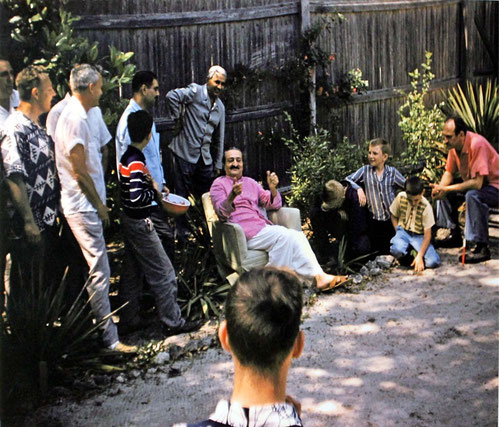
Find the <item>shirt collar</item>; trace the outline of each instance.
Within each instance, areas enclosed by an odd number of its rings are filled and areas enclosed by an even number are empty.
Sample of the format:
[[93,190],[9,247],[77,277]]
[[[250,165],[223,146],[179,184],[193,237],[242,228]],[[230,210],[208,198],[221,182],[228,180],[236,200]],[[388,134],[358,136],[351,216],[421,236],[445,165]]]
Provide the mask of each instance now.
[[78,114],[84,119],[86,120],[87,118],[87,113],[84,108],[80,101],[74,96],[72,96],[68,104],[74,105],[74,112]]
[[464,144],[463,143],[463,147],[461,151],[461,154],[468,154],[470,145],[471,143],[472,136],[472,132],[468,131],[467,131]]

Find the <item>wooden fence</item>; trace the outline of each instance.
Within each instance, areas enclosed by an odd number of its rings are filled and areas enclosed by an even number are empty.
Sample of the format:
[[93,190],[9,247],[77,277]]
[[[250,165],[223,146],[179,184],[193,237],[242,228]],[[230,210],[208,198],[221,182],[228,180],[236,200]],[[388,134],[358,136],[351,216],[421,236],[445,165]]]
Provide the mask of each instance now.
[[[139,69],[152,69],[159,75],[162,95],[172,88],[185,86],[193,81],[203,82],[209,65],[220,64],[232,73],[242,68],[246,70],[277,69],[296,56],[302,24],[329,19],[339,12],[347,19],[333,24],[332,31],[321,34],[320,47],[336,56],[329,69],[331,82],[337,82],[343,74],[354,68],[360,68],[370,85],[367,93],[354,96],[350,103],[339,110],[340,118],[338,137],[347,136],[352,142],[359,143],[376,136],[383,136],[392,142],[396,154],[405,148],[398,125],[397,109],[404,102],[398,90],[409,89],[409,73],[423,62],[425,50],[433,52],[433,71],[436,76],[432,89],[431,102],[440,99],[440,88],[448,88],[462,79],[497,74],[498,28],[499,2],[489,1],[481,2],[429,0],[322,0],[176,0],[109,0],[104,2],[72,0],[67,7],[82,18],[77,25],[78,34],[100,42],[102,49],[112,43],[122,51],[135,51],[134,61]],[[226,145],[240,146],[244,150],[246,173],[261,180],[266,169],[276,169],[284,185],[290,182],[286,174],[292,157],[276,136],[285,128],[283,110],[299,103],[296,88],[272,76],[243,86],[227,103]],[[162,136],[162,144],[165,148],[169,141],[171,124],[166,117],[164,96],[162,96],[155,114]],[[318,126],[332,128],[330,116],[324,109],[318,108]]]

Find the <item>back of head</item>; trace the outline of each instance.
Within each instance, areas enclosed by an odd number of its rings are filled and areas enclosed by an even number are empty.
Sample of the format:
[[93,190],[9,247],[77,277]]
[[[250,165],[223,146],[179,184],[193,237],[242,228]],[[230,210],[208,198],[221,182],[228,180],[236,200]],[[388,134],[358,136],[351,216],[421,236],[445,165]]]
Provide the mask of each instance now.
[[227,328],[231,350],[243,366],[248,366],[262,373],[275,373],[280,367],[292,349],[298,334],[303,303],[302,298],[302,285],[297,275],[293,271],[269,267],[250,270],[242,274],[237,282],[229,291],[225,307]]
[[46,74],[46,70],[44,67],[35,65],[30,65],[19,72],[16,78],[16,84],[19,94],[21,100],[27,102],[31,101],[31,95],[32,89],[40,86],[42,79],[42,75]]
[[95,66],[88,64],[78,64],[71,69],[70,80],[70,86],[72,91],[80,93],[85,92],[88,88],[90,84],[95,84],[99,79],[101,75],[99,69]]
[[382,153],[390,155],[391,153],[391,148],[389,143],[385,140],[381,138],[376,138],[369,141],[369,146],[377,146],[381,147]]
[[142,70],[137,72],[134,76],[132,80],[132,91],[134,94],[137,93],[144,84],[149,88],[153,83],[153,82],[156,78],[157,81],[157,76],[151,71],[146,70]]
[[404,187],[407,194],[413,196],[417,196],[423,193],[424,187],[423,181],[418,177],[416,176],[411,176],[411,177],[407,179],[405,183],[405,187]]
[[226,78],[227,78],[227,74],[226,70],[222,67],[218,65],[213,65],[215,66],[210,67],[207,74],[207,80],[213,79],[212,78],[216,75],[214,74],[219,74]]
[[130,138],[133,143],[139,143],[143,141],[149,134],[152,128],[153,122],[153,118],[147,111],[143,110],[138,111],[130,114],[127,119],[128,130]]

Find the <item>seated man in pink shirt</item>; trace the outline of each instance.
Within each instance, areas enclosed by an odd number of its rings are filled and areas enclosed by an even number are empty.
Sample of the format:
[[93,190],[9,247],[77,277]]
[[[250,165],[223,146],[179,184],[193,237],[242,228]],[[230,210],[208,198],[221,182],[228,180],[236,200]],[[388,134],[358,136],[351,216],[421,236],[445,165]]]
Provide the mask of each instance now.
[[[437,209],[437,226],[451,229],[451,240],[457,244],[460,240],[460,233],[457,224],[457,207],[462,203],[463,197],[461,193],[465,193],[466,207],[465,238],[469,243],[466,247],[474,246],[471,252],[466,254],[464,263],[477,263],[490,259],[490,251],[488,247],[488,219],[490,207],[499,207],[499,156],[495,149],[483,136],[469,131],[463,120],[459,117],[447,117],[442,133],[449,150],[445,172],[439,184],[433,184],[432,197],[438,200]],[[459,172],[463,182],[455,182],[455,176]]]
[[211,186],[210,193],[214,208],[221,220],[239,224],[242,228],[247,239],[248,249],[265,250],[269,256],[269,265],[280,267],[289,267],[301,275],[313,279],[318,289],[322,291],[332,289],[347,280],[346,276],[336,276],[327,274],[323,271],[316,258],[305,235],[301,232],[273,224],[263,214],[261,208],[278,210],[282,205],[282,200],[277,188],[279,180],[276,174],[267,171],[267,182],[270,190],[265,190],[254,180],[248,177],[243,177],[243,167],[242,152],[236,148],[232,148],[224,152],[225,159],[224,166],[226,175],[217,178]]

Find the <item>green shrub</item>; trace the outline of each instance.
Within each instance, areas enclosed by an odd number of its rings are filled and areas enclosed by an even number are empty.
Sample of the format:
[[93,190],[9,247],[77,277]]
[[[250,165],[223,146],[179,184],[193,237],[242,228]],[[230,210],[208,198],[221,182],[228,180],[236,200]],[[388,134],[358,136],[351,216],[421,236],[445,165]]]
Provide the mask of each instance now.
[[363,148],[348,142],[347,137],[337,144],[333,142],[331,134],[326,130],[321,129],[315,134],[301,138],[291,124],[291,120],[288,115],[287,120],[291,127],[291,136],[283,139],[284,144],[289,148],[292,154],[292,164],[290,169],[292,189],[291,194],[287,199],[288,203],[299,208],[303,217],[309,216],[310,211],[317,196],[321,194],[324,183],[331,179],[342,180],[348,175],[362,166],[365,157]]
[[474,85],[469,81],[466,82],[466,89],[464,92],[460,84],[446,92],[447,99],[445,109],[449,114],[457,114],[462,118],[471,130],[485,137],[492,145],[497,146],[498,140],[499,118],[499,99],[498,94],[499,88],[496,80],[488,79],[485,86],[485,91],[482,85],[478,83]]
[[408,98],[398,111],[400,117],[399,126],[402,131],[403,137],[407,144],[407,150],[402,155],[402,163],[408,170],[408,174],[419,173],[424,180],[431,182],[438,182],[443,174],[446,161],[446,149],[441,134],[445,117],[438,105],[429,108],[425,106],[425,99],[428,94],[431,80],[436,76],[431,72],[431,52],[425,52],[426,62],[421,64],[422,72],[416,69],[408,74],[412,78],[411,85],[413,90],[407,94],[402,91],[400,92]]

